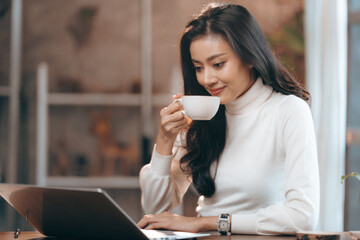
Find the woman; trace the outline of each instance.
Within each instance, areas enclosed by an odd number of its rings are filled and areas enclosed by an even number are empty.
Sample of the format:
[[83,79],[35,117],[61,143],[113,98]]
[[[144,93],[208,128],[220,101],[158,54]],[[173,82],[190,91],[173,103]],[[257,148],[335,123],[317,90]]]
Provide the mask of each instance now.
[[[310,97],[309,93],[294,79],[272,53],[255,19],[243,6],[229,4],[210,4],[197,16],[188,23],[181,39],[181,58],[185,95],[211,95],[220,97],[220,109],[211,121],[188,121],[181,111],[181,105],[173,100],[181,97],[180,93],[174,96],[171,103],[160,112],[161,124],[150,164],[144,166],[140,173],[140,184],[142,191],[142,202],[146,215],[137,223],[141,228],[152,229],[165,229],[195,232],[217,230],[221,233],[254,234],[292,234],[300,230],[311,230],[316,226],[319,209],[319,181],[315,137],[311,113],[306,102]],[[185,217],[169,213],[173,208],[180,204],[183,196],[192,182],[200,195],[197,208],[198,217]]]

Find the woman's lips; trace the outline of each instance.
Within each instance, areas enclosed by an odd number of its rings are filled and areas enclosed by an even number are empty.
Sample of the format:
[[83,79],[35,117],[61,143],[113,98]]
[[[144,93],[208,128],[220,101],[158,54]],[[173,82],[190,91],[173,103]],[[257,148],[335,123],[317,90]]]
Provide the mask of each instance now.
[[214,95],[219,95],[224,89],[226,87],[221,87],[223,88],[219,88],[211,89],[209,90],[211,94],[211,95],[216,96]]

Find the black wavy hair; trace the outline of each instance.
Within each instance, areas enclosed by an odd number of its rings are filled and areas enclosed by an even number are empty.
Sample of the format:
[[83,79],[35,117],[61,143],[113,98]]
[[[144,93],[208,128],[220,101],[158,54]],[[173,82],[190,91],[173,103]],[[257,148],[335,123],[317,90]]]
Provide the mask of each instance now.
[[[211,3],[204,8],[199,15],[195,16],[188,22],[180,40],[180,45],[181,63],[184,85],[184,95],[211,95],[197,82],[196,73],[191,59],[190,46],[193,40],[204,36],[211,35],[219,36],[227,42],[235,53],[245,64],[252,65],[255,79],[261,77],[264,84],[272,87],[275,91],[280,92],[286,95],[292,94],[298,96],[306,101],[310,99],[310,95],[301,84],[294,79],[286,69],[274,55],[269,46],[256,20],[247,9],[239,5],[229,4]],[[214,181],[215,175],[211,173],[211,165],[215,162],[217,163],[225,145],[226,129],[225,106],[221,104],[219,110],[213,119],[209,121],[192,121],[186,134],[187,147],[188,153],[180,160],[183,171],[192,177],[193,183],[198,193],[207,197],[211,197],[215,191],[215,185]]]

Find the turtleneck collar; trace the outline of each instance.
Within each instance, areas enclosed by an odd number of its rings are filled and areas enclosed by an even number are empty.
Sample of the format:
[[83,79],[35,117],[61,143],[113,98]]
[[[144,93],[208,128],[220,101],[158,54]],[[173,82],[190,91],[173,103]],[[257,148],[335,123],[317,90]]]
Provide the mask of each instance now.
[[231,102],[225,105],[226,109],[226,113],[227,112],[234,115],[239,115],[250,111],[258,107],[264,103],[269,98],[273,91],[272,87],[263,84],[263,82],[261,78],[259,76],[253,85],[245,94]]

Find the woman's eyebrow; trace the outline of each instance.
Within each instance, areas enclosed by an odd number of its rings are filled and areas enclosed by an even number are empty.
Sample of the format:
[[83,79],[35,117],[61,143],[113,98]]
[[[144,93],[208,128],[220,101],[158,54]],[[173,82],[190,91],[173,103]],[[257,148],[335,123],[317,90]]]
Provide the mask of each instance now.
[[[220,54],[216,54],[209,57],[207,59],[208,62],[214,59],[215,58],[225,55],[227,53],[218,53]],[[201,62],[195,59],[192,59],[192,62],[199,63]]]

